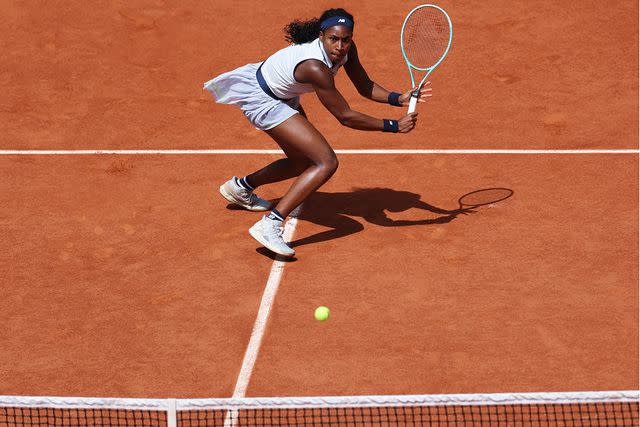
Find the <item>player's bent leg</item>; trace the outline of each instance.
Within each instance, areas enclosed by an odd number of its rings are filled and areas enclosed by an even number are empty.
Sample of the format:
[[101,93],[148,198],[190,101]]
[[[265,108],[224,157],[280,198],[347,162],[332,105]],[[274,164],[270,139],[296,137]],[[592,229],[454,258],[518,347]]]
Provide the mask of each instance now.
[[293,178],[299,176],[308,167],[308,163],[306,159],[294,159],[287,157],[288,158],[280,159],[249,175],[247,177],[251,184],[256,187],[281,181]]
[[[282,147],[277,140],[274,139],[276,143],[280,145],[281,149],[285,152],[286,158],[278,160],[255,172],[247,176],[247,177],[254,186],[258,186],[278,182],[299,176],[303,172],[308,168],[309,162],[307,158],[294,151],[290,150],[286,147]],[[270,137],[274,138],[270,132],[266,132]],[[280,126],[287,126],[285,121]]]
[[[258,187],[267,184],[278,182],[299,176],[303,172],[308,168],[309,162],[306,158],[300,157],[295,153],[290,153],[285,150],[285,153],[288,157],[271,163],[263,168],[245,177],[243,182],[234,177],[220,187],[220,192],[223,196],[227,200],[246,209],[254,211],[265,211],[271,209],[271,203],[261,198],[254,194],[253,190]],[[248,188],[243,188],[242,184],[251,186]]]
[[285,152],[292,163],[287,165],[293,169],[304,169],[299,175],[291,187],[268,217],[264,217],[250,229],[250,234],[265,247],[278,254],[290,257],[296,252],[283,241],[283,219],[312,193],[329,179],[338,167],[337,157],[325,139],[306,118],[300,115],[296,115],[267,132]]
[[276,207],[277,211],[286,216],[329,179],[336,171],[339,163],[335,153],[321,133],[305,118],[300,115],[295,115],[280,125],[266,132],[274,139],[290,158],[299,159],[305,159],[308,165],[281,200]]

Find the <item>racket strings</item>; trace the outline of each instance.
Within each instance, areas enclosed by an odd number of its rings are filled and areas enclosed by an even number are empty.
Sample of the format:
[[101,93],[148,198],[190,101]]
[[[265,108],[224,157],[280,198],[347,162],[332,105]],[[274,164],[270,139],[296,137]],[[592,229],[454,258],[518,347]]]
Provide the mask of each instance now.
[[445,53],[450,41],[450,25],[446,15],[437,9],[426,7],[417,10],[407,19],[403,34],[403,44],[406,56],[411,64],[419,68],[428,68],[436,64]]

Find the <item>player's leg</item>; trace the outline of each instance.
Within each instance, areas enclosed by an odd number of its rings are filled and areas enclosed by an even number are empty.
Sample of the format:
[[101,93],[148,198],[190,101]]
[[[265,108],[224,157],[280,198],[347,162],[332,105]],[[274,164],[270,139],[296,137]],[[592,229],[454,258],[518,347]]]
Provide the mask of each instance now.
[[[289,149],[281,146],[287,158],[278,160],[253,173],[246,176],[245,178],[251,186],[256,187],[289,179],[300,175],[309,165],[308,159]],[[307,119],[306,113],[301,105],[296,108],[300,115]],[[271,136],[271,132],[265,132]],[[276,139],[276,143],[280,145]]]
[[274,252],[286,256],[293,256],[296,252],[287,245],[282,238],[282,226],[284,218],[331,177],[338,167],[338,161],[334,152],[325,139],[320,133],[307,119],[300,115],[295,115],[273,129],[266,131],[287,154],[292,162],[287,165],[297,165],[293,169],[305,167],[289,189],[269,215],[256,223],[250,230],[251,235],[263,245]]
[[[242,178],[233,177],[220,187],[220,193],[229,201],[246,209],[256,211],[262,211],[270,209],[272,204],[254,194],[254,190],[258,187],[263,185],[283,181],[298,176],[308,168],[310,162],[303,156],[299,156],[298,153],[290,151],[286,147],[282,147],[287,157],[273,162],[257,171]],[[301,106],[298,106],[297,111],[306,119],[306,114]]]
[[338,166],[338,160],[335,153],[321,133],[305,118],[301,115],[297,115],[267,132],[287,154],[295,165],[296,173],[299,168],[304,168],[285,195],[281,199],[276,207],[277,211],[285,217],[305,199],[331,178]]
[[256,187],[281,181],[296,177],[306,170],[309,165],[307,158],[296,157],[296,153],[288,152],[284,150],[287,157],[273,162],[261,169],[251,174],[247,175],[245,179],[251,186]]

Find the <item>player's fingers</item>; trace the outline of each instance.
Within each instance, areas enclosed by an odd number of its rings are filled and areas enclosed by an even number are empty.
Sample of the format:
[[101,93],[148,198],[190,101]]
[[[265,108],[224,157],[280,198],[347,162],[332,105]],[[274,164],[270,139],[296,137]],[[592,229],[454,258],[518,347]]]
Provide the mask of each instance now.
[[428,81],[416,86],[415,85],[412,89],[412,91],[414,91],[420,89],[421,91],[427,86],[431,85],[431,83],[432,82]]

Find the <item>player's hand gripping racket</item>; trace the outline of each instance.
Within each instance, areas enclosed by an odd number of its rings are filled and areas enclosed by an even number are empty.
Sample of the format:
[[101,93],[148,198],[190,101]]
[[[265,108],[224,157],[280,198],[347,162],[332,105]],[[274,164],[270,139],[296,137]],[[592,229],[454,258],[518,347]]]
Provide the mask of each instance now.
[[[401,35],[401,49],[410,72],[412,88],[416,89],[412,93],[409,106],[408,113],[414,113],[421,88],[430,74],[442,61],[448,53],[452,39],[452,23],[446,12],[438,6],[427,4],[414,8],[407,16],[403,24]],[[426,72],[420,83],[416,88],[414,75],[414,71]]]

